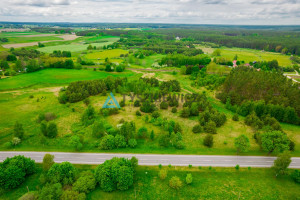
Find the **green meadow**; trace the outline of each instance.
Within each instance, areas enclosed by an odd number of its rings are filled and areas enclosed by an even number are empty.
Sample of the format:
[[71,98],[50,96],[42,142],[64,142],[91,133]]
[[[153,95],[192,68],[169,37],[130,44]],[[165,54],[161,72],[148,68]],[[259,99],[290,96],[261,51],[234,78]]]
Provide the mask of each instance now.
[[18,89],[32,87],[32,86],[36,87],[60,85],[64,85],[71,82],[75,81],[84,80],[99,79],[104,78],[108,76],[131,76],[134,74],[131,72],[126,72],[121,74],[96,71],[88,70],[62,69],[45,69],[36,72],[23,74],[3,79],[0,79],[0,91]]

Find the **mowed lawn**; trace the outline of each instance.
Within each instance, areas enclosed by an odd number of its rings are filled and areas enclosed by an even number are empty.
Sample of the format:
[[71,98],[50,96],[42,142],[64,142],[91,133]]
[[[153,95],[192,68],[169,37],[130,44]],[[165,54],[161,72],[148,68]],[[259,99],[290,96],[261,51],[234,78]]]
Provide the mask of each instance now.
[[[123,199],[129,200],[136,199],[163,199],[211,199],[215,200],[232,199],[253,199],[278,200],[297,199],[300,195],[300,185],[293,182],[289,176],[280,176],[276,178],[270,169],[254,168],[250,169],[241,167],[238,171],[233,168],[214,168],[210,169],[207,167],[199,169],[194,167],[190,168],[184,167],[162,167],[168,170],[167,176],[165,180],[161,180],[158,176],[159,168],[156,166],[151,167],[147,166],[138,166],[134,185],[125,191],[104,192],[97,185],[95,190],[87,194],[87,200],[93,200],[104,199],[108,200]],[[17,199],[27,192],[26,185],[32,191],[36,191],[38,186],[43,187],[39,182],[39,177],[43,169],[39,168],[38,172],[31,176],[27,177],[26,181],[18,188],[4,193],[0,195],[0,199],[5,200]],[[182,186],[179,190],[175,190],[169,187],[169,180],[174,176],[178,176],[182,182]],[[85,170],[94,169],[96,165],[75,165],[80,171]],[[189,186],[185,182],[185,178],[188,173],[192,173],[193,181]]]
[[87,39],[87,41],[91,41],[94,43],[86,44],[82,43],[84,42],[78,43],[66,44],[60,45],[48,46],[45,43],[46,47],[36,49],[38,50],[45,53],[51,53],[55,50],[68,51],[74,52],[78,52],[86,50],[89,45],[96,46],[98,49],[98,47],[102,47],[105,45],[109,45],[119,40],[119,37],[113,37],[109,36],[104,38],[95,40],[96,41],[90,40],[94,38]]
[[84,80],[99,79],[104,78],[108,76],[130,76],[134,74],[132,72],[116,73],[112,73],[96,71],[88,70],[63,69],[62,69],[46,69],[35,72],[23,74],[0,80],[0,91],[24,88],[37,85],[48,86],[54,85],[65,84],[75,81]]

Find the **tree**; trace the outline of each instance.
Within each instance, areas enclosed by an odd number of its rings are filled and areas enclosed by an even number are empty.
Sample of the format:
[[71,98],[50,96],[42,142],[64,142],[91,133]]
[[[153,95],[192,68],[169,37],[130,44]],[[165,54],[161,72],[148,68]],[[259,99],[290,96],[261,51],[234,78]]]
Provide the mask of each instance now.
[[93,50],[93,46],[90,44],[87,48],[87,50]]
[[186,74],[186,70],[187,70],[186,66],[183,65],[183,67],[182,65],[180,71],[182,75],[185,75]]
[[99,148],[105,150],[110,150],[115,148],[115,137],[112,135],[107,135],[105,136],[104,136],[100,142]]
[[57,127],[57,126],[54,122],[50,122],[47,128],[47,136],[50,138],[54,138],[56,137],[58,132]]
[[94,123],[95,116],[96,116],[95,110],[90,104],[83,114],[81,119],[82,123],[86,126],[90,125]]
[[72,189],[75,191],[79,192],[79,193],[83,192],[84,193],[88,193],[93,190],[94,190],[96,185],[96,181],[94,175],[91,171],[84,171],[86,172],[82,172],[80,176],[73,185]]
[[68,162],[62,162],[61,164],[55,163],[53,164],[47,173],[47,176],[50,177],[50,182],[53,183],[60,183],[65,185],[66,184],[72,184],[75,180],[75,179],[77,172],[76,168],[70,163]]
[[166,169],[162,169],[158,172],[160,173],[158,174],[160,179],[162,180],[166,179],[167,175],[167,170]]
[[69,190],[65,190],[64,192],[63,190],[62,196],[61,194],[60,200],[86,200],[86,196],[85,193],[80,193],[76,191]]
[[158,111],[154,111],[151,115],[153,118],[158,119],[156,118],[160,117],[160,113]]
[[180,116],[184,118],[188,118],[190,115],[190,109],[185,107],[185,109],[184,107],[180,114]]
[[182,182],[179,177],[175,176],[174,176],[170,179],[169,184],[169,186],[174,189],[177,190],[179,190],[182,186]]
[[126,190],[131,186],[133,185],[133,175],[135,172],[131,162],[129,159],[115,157],[110,160],[106,160],[103,164],[97,166],[95,170],[95,178],[100,187],[103,191],[109,192],[113,191],[117,189],[122,190]]
[[267,151],[268,153],[277,152],[282,152],[289,149],[289,145],[290,141],[286,134],[280,131],[272,131],[264,133],[261,136],[261,143],[263,150]]
[[24,130],[22,124],[17,121],[16,122],[14,126],[14,136],[19,138],[22,139],[23,139],[24,134]]
[[278,155],[277,159],[274,162],[274,163],[272,167],[274,170],[276,174],[276,176],[279,174],[285,174],[287,169],[291,162],[291,157],[289,153],[289,152],[285,151],[287,152],[284,152]]
[[187,184],[191,184],[193,179],[192,176],[192,174],[188,173],[190,174],[187,174],[186,178],[186,182]]
[[155,136],[154,133],[153,129],[150,134],[150,138],[153,142]]
[[203,142],[204,145],[208,147],[212,147],[213,145],[213,136],[211,134],[207,134],[204,139]]
[[199,133],[203,131],[202,125],[201,127],[198,123],[198,125],[195,125],[192,130],[193,133]]
[[123,135],[117,134],[115,137],[115,144],[116,148],[125,148],[126,147],[126,143],[125,138]]
[[162,147],[168,147],[170,144],[170,139],[169,135],[165,134],[163,134],[159,136],[159,145]]
[[236,140],[234,142],[236,149],[237,147],[237,153],[243,152],[247,152],[250,146],[249,138],[245,135],[243,134],[238,137],[234,139]]
[[219,49],[218,49],[214,50],[214,52],[212,54],[212,56],[221,56],[221,50]]
[[60,183],[57,183],[53,184],[47,184],[44,186],[39,194],[39,200],[43,200],[47,199],[52,200],[56,200],[60,199],[60,197],[62,194],[62,185]]
[[238,114],[234,114],[232,118],[233,121],[239,121],[239,117]]
[[132,139],[134,138],[130,139],[129,138],[128,145],[130,148],[135,148],[137,146],[137,142],[136,139]]
[[42,121],[40,127],[40,129],[42,133],[44,136],[48,136],[47,131],[47,125],[46,121]]
[[162,101],[160,104],[160,109],[168,109],[168,103],[166,101]]
[[43,166],[43,169],[46,171],[48,171],[55,162],[54,161],[54,155],[49,154],[45,154],[44,158],[43,159],[43,164],[42,162]]

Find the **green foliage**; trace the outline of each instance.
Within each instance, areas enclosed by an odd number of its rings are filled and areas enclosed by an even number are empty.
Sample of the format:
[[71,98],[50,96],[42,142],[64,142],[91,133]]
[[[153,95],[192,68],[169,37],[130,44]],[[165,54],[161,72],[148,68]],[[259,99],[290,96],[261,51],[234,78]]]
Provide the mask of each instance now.
[[43,168],[45,171],[48,171],[55,162],[54,161],[54,155],[49,154],[45,154],[43,158],[43,164],[42,162]]
[[284,152],[278,155],[277,159],[274,161],[274,165],[272,167],[276,174],[276,176],[279,174],[285,174],[289,165],[290,165],[291,161],[291,157],[289,153],[289,152],[285,151],[287,152]]
[[151,103],[151,102],[147,100],[143,102],[141,107],[140,108],[141,111],[147,113],[151,113],[155,111],[156,109],[155,104]]
[[115,137],[111,135],[107,135],[103,137],[100,142],[99,147],[100,149],[105,150],[110,150],[115,148]]
[[70,146],[77,151],[81,150],[83,146],[83,144],[82,144],[79,136],[78,135],[74,135],[72,136],[71,137],[69,143]]
[[68,162],[62,162],[61,164],[55,163],[53,164],[47,173],[47,176],[50,182],[53,183],[60,183],[64,185],[72,184],[75,180],[75,179],[77,172],[76,168],[70,163]]
[[96,120],[93,125],[92,133],[93,137],[98,138],[99,138],[103,137],[105,133],[104,123],[105,122],[101,121]]
[[58,133],[57,126],[54,122],[50,122],[48,126],[47,127],[47,137],[51,138],[55,138],[56,137]]
[[154,111],[151,115],[152,117],[156,119],[160,117],[160,113],[158,111]]
[[167,170],[166,169],[162,169],[160,170],[158,175],[161,180],[165,180],[167,176]]
[[204,128],[205,132],[213,134],[216,134],[217,132],[216,127],[216,123],[212,121],[210,121],[206,124],[205,124]]
[[148,137],[148,132],[147,128],[143,126],[144,127],[142,127],[138,130],[137,137],[141,139],[144,139]]
[[190,174],[187,174],[186,178],[186,182],[187,184],[191,184],[193,180],[192,174],[188,173]]
[[214,50],[214,52],[212,54],[212,56],[221,56],[221,50],[219,49],[218,49]]
[[152,130],[150,134],[150,139],[153,141],[155,137],[154,131]]
[[62,185],[60,183],[57,183],[53,184],[46,184],[42,189],[39,194],[39,198],[37,199],[42,200],[48,199],[51,200],[59,200],[61,195],[62,195]]
[[85,193],[80,193],[76,191],[69,190],[65,190],[64,192],[63,190],[62,196],[61,194],[60,200],[86,200],[86,196]]
[[270,131],[272,132],[267,132],[262,134],[261,137],[261,143],[263,150],[269,152],[267,153],[278,152],[282,152],[289,149],[289,145],[290,141],[285,133],[284,133],[280,131]]
[[235,168],[237,170],[239,170],[240,166],[238,165],[236,165]]
[[141,116],[142,115],[140,111],[138,109],[136,112],[136,116]]
[[87,109],[84,112],[81,119],[82,123],[86,126],[93,124],[96,116],[95,110],[90,104]]
[[295,182],[299,184],[300,182],[300,171],[297,169],[295,170],[291,173],[291,177]]
[[235,138],[234,143],[235,146],[237,150],[237,153],[243,152],[247,152],[250,147],[250,143],[249,139],[246,135],[242,134],[239,137]]
[[91,171],[85,171],[81,173],[80,176],[73,185],[72,189],[80,193],[88,193],[93,190],[95,189],[96,185],[96,181],[94,175]]
[[168,147],[170,144],[170,139],[169,135],[166,134],[162,134],[160,135],[158,141],[159,139],[159,145],[162,147]]
[[213,136],[211,134],[207,134],[204,139],[203,142],[204,145],[211,148],[213,145]]
[[232,118],[233,121],[239,121],[239,117],[238,114],[235,113]]
[[174,189],[177,190],[179,190],[182,186],[182,182],[178,176],[174,176],[170,179],[169,184],[169,186]]
[[128,190],[133,184],[133,179],[134,169],[130,160],[123,158],[117,158],[115,157],[110,160],[106,160],[103,164],[99,165],[95,170],[95,176],[97,183],[99,183],[101,189],[107,192],[110,192],[116,190],[116,189],[121,190]]
[[24,130],[22,124],[17,121],[16,122],[14,126],[14,136],[19,138],[22,139],[24,135]]
[[202,126],[201,126],[199,124],[195,125],[192,129],[192,132],[195,133],[201,133],[203,130]]
[[177,113],[177,108],[173,107],[171,111],[173,113]]
[[160,109],[168,109],[168,103],[166,101],[162,101],[160,104]]
[[129,138],[128,145],[130,148],[135,148],[137,146],[137,142],[136,139],[132,139],[134,138],[130,139]]
[[25,176],[33,174],[36,170],[36,168],[35,161],[20,155],[21,156],[15,156],[11,158],[7,158],[2,162],[4,163],[0,163],[0,186],[5,189],[12,189],[17,187],[22,184],[25,180]]
[[115,144],[116,148],[125,148],[126,146],[126,144],[125,137],[122,135],[117,134],[115,137]]

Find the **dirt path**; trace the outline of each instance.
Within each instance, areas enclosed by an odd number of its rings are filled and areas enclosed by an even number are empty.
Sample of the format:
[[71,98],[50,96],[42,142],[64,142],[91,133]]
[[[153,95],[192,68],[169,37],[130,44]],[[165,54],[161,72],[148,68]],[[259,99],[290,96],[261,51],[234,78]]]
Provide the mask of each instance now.
[[62,87],[63,86],[59,86],[57,87],[50,87],[35,89],[22,89],[16,90],[4,91],[0,91],[0,95],[2,93],[13,93],[17,95],[20,95],[26,93],[37,92],[41,91],[46,92],[53,92],[55,96],[58,96],[59,94],[59,92]]

